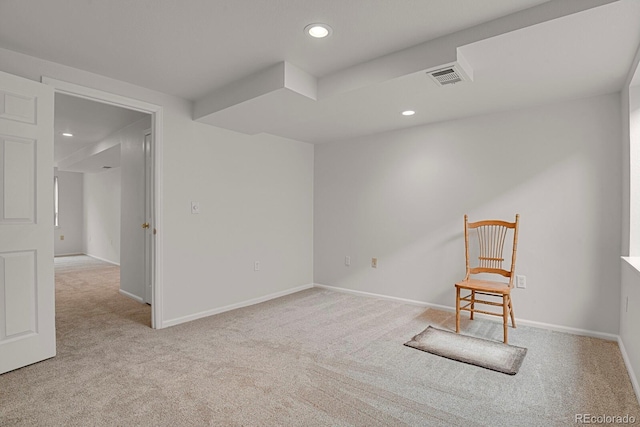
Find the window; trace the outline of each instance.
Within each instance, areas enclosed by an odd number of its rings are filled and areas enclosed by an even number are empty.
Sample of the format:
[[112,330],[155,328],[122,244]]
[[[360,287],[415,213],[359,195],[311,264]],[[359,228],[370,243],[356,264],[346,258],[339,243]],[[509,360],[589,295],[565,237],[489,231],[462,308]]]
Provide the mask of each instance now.
[[57,227],[59,226],[59,202],[58,181],[58,176],[54,176],[54,226]]

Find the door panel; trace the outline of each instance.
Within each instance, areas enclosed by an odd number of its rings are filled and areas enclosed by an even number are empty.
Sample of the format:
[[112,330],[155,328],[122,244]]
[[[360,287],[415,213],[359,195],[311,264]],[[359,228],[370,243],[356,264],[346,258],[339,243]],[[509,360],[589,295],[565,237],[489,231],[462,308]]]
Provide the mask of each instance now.
[[145,172],[144,135],[150,118],[138,122],[127,130],[127,137],[123,139],[121,146],[121,249],[120,263],[121,269],[121,292],[141,302],[145,302],[145,242],[151,226],[145,216]]
[[144,302],[148,304],[152,304],[153,262],[154,257],[153,252],[153,238],[155,231],[153,219],[153,200],[152,196],[153,192],[153,169],[152,146],[152,134],[150,132],[145,133],[144,142],[145,164],[145,181],[144,185],[145,197],[145,222],[151,225],[145,232],[145,263],[144,267],[145,287],[145,293]]
[[21,139],[7,135],[0,135],[0,149],[3,154],[3,161],[0,165],[0,174],[2,181],[0,188],[1,195],[0,200],[2,211],[0,222],[8,223],[13,222],[34,223],[35,219],[34,204],[35,200],[35,140]]
[[0,72],[0,374],[8,371],[55,356],[55,328],[53,246],[53,89],[43,84]]
[[22,334],[37,333],[36,328],[35,278],[35,251],[30,251],[0,254],[0,290],[4,297],[3,306],[6,310],[4,329],[0,333],[0,339],[13,338]]
[[10,120],[32,124],[36,124],[36,97],[26,94],[18,94],[9,92],[4,90],[0,90],[0,119]]

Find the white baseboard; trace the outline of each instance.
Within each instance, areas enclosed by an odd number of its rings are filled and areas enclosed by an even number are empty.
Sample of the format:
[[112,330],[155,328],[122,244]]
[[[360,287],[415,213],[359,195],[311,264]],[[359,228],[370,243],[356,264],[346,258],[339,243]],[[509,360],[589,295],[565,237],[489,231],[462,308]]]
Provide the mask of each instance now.
[[[371,297],[399,302],[451,312],[455,312],[455,307],[436,304],[420,301],[401,298],[379,294],[342,288],[320,284],[314,284],[315,287],[356,295]],[[604,339],[611,341],[618,341],[618,335],[569,327],[516,318],[516,324],[520,324],[554,331]],[[494,316],[484,315],[480,313],[476,313],[476,315],[488,320],[502,322]]]
[[86,255],[95,259],[109,263],[115,265],[120,266],[120,263],[115,262],[110,260],[99,257],[94,255],[84,253],[86,254],[83,255]]
[[634,371],[625,348],[622,338],[618,336],[618,344],[626,367],[634,390],[638,401],[640,404],[640,385]]
[[141,298],[135,295],[121,289],[119,289],[119,293],[124,296],[134,300],[140,303],[144,303],[144,302],[143,298]]
[[303,285],[293,288],[244,301],[213,309],[197,313],[190,315],[168,320],[162,321],[162,327],[168,327],[195,320],[217,314],[248,306],[256,304],[284,296],[304,290],[312,288],[314,284],[306,284],[308,285]]
[[581,329],[534,321],[524,319],[520,319],[516,318],[517,322],[518,322],[524,325],[544,329],[576,335],[598,338],[610,341],[618,341],[619,336],[615,334],[606,333]]
[[65,257],[74,256],[85,255],[81,252],[76,252],[74,253],[70,253],[58,254],[54,254],[54,257]]
[[325,289],[337,292],[345,293],[354,295],[370,297],[398,302],[419,306],[433,308],[445,311],[451,311],[455,312],[455,308],[447,306],[429,303],[421,301],[408,299],[373,293],[342,288],[321,284],[314,283],[314,287]]

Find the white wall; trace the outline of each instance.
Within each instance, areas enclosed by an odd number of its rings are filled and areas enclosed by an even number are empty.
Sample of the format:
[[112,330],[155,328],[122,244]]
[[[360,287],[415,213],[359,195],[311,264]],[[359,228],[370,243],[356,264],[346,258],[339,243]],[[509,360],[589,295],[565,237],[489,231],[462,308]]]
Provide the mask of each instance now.
[[[317,283],[449,306],[454,306],[454,283],[464,276],[463,214],[469,213],[471,220],[496,217],[512,220],[516,212],[521,214],[517,272],[527,276],[527,290],[516,289],[513,296],[515,313],[519,318],[567,327],[617,334],[619,326],[620,276],[621,160],[620,97],[614,94],[561,104],[445,122],[338,143],[317,145],[315,150],[314,279]],[[378,269],[370,268],[370,257],[378,257]],[[351,256],[351,267],[345,267],[344,256]]]
[[[313,145],[266,135],[248,136],[193,122],[182,137],[189,144],[168,146],[165,156],[173,161],[165,170],[167,194],[175,194],[172,205],[166,209],[165,223],[176,225],[166,230],[166,239],[173,243],[165,247],[165,259],[168,264],[180,263],[180,273],[175,279],[177,285],[165,290],[165,299],[175,302],[169,310],[168,318],[187,316],[193,308],[201,312],[312,283],[313,195]],[[201,214],[190,214],[190,201],[199,201]],[[254,261],[261,261],[260,271],[254,271]]]
[[[54,244],[55,256],[74,254],[79,254],[83,252],[83,178],[82,173],[59,171],[55,168],[54,175],[58,177],[59,197],[59,226],[55,228],[54,235]],[[61,236],[64,236],[64,240],[61,240]]]
[[120,239],[121,243],[120,252],[121,278],[120,288],[130,294],[144,300],[145,289],[144,272],[145,230],[140,227],[144,222],[145,194],[144,181],[145,177],[143,144],[144,140],[144,132],[151,127],[151,116],[147,116],[117,132],[107,138],[119,141],[121,150],[121,197],[120,228]]
[[83,195],[84,203],[83,207],[84,227],[84,253],[115,264],[120,264],[120,220],[121,198],[121,177],[120,168],[115,168],[98,173],[84,173]]
[[[164,296],[162,309],[163,323],[170,323],[235,303],[312,283],[313,199],[313,145],[261,135],[247,136],[233,133],[193,121],[191,117],[192,103],[172,96],[87,72],[0,48],[0,70],[37,81],[46,76],[163,106],[163,165],[162,223],[158,225],[158,238],[162,240],[164,250],[161,268]],[[190,214],[190,200],[200,201],[203,213],[198,216]],[[257,259],[263,262],[261,272],[253,272],[253,261]]]

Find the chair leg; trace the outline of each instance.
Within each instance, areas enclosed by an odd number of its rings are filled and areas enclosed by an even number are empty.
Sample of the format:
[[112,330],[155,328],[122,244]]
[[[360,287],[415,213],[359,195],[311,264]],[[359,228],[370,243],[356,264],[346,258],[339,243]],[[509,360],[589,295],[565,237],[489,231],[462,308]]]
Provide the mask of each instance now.
[[459,333],[460,327],[460,288],[456,286],[456,333]]
[[516,328],[515,317],[512,304],[512,301],[509,295],[509,309],[511,318],[512,326],[514,329]]
[[475,290],[472,290],[471,293],[471,300],[470,309],[471,307],[470,316],[470,320],[473,320],[474,318],[475,297]]
[[503,295],[503,323],[504,339],[504,343],[508,345],[508,297],[507,295]]

